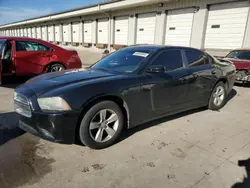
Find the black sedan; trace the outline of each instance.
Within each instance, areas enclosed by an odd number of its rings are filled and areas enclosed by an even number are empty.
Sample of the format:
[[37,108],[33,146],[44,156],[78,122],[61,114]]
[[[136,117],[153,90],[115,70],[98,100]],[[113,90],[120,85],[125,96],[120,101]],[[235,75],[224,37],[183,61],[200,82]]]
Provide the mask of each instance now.
[[67,144],[73,144],[77,137],[82,143],[92,148],[99,149],[107,147],[115,143],[124,128],[128,129],[146,122],[165,116],[200,107],[206,106],[212,110],[218,110],[226,104],[228,94],[231,90],[235,80],[235,67],[230,63],[224,62],[220,62],[211,56],[197,49],[181,47],[155,46],[133,46],[120,50],[107,56],[89,68],[63,71],[41,75],[30,80],[26,83],[15,90],[14,102],[15,104],[15,110],[20,116],[20,122],[19,126],[26,131],[50,141]]

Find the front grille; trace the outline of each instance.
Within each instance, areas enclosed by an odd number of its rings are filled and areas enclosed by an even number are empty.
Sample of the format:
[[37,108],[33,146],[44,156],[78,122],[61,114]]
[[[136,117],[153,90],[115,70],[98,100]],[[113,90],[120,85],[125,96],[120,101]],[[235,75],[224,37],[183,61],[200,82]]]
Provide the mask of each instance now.
[[26,97],[20,94],[15,92],[14,97],[14,108],[16,113],[17,111],[17,113],[26,117],[30,117],[29,118],[33,115],[31,115],[31,111],[29,101]]

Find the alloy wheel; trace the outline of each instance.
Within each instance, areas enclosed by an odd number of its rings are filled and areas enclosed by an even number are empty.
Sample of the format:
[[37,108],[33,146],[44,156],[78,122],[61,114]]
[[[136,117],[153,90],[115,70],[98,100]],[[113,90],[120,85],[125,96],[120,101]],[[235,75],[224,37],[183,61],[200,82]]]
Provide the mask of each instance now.
[[218,86],[215,91],[213,96],[214,98],[214,105],[219,106],[222,104],[225,98],[225,91],[223,87],[222,86]]
[[100,143],[106,142],[112,138],[116,133],[118,129],[119,125],[119,120],[118,116],[113,110],[109,109],[103,109],[96,113],[96,114],[92,119],[89,126],[89,132],[93,140]]

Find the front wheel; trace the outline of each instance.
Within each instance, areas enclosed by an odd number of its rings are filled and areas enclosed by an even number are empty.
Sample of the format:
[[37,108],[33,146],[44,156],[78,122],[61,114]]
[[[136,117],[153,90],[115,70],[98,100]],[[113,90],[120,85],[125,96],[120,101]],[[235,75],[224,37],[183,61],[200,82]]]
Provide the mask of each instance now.
[[80,141],[85,145],[91,148],[96,149],[102,149],[110,146],[114,144],[119,136],[123,128],[124,124],[124,116],[119,106],[115,103],[111,101],[102,101],[92,106],[84,116],[81,122],[79,133]]
[[226,104],[227,96],[226,88],[224,83],[222,82],[218,82],[220,83],[217,83],[212,92],[210,98],[208,108],[215,111],[220,109]]

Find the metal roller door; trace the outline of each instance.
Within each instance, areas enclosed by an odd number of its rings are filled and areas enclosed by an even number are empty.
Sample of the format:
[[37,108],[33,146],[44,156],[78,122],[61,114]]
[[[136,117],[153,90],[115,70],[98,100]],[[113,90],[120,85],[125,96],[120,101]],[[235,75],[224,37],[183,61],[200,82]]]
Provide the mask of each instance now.
[[22,27],[20,30],[20,35],[21,37],[24,36],[24,29]]
[[249,2],[245,1],[239,2],[219,4],[217,5],[211,5],[209,9],[208,21],[207,25],[205,41],[205,49],[233,49],[242,47],[244,37],[245,33],[248,14],[249,8]]
[[97,39],[98,37],[97,43],[100,44],[107,44],[108,42],[108,19],[100,19],[98,20],[97,29],[98,35]]
[[28,32],[27,28],[24,28],[24,36],[27,37],[28,36]]
[[37,27],[36,29],[37,33],[37,37],[38,39],[42,39],[41,31],[41,27]]
[[35,38],[36,38],[36,30],[34,26],[31,30],[32,32],[32,37]]
[[55,25],[55,41],[60,42],[60,25]]
[[85,21],[83,25],[83,31],[84,33],[83,32],[84,43],[92,43],[92,21]]
[[124,16],[122,17],[116,17],[115,20],[115,31],[114,31],[115,33],[114,44],[123,45],[127,45],[128,43],[128,35],[129,23],[128,16]]
[[54,35],[53,26],[51,25],[52,26],[48,26],[48,41],[54,41]]
[[28,37],[32,37],[32,35],[31,28],[28,28]]
[[42,29],[42,39],[45,40],[46,40],[46,26],[43,26]]
[[154,44],[155,36],[156,18],[156,13],[149,13],[145,14],[139,14],[137,20],[137,32],[136,43],[139,44]]
[[70,42],[69,35],[69,24],[63,24],[63,42]]
[[72,24],[72,28],[73,42],[78,43],[80,42],[80,26],[79,22],[76,22]]
[[165,42],[166,45],[187,46],[190,46],[191,36],[192,32],[192,28],[194,16],[194,9],[192,8],[187,8],[189,9],[172,10],[168,11],[166,22]]

